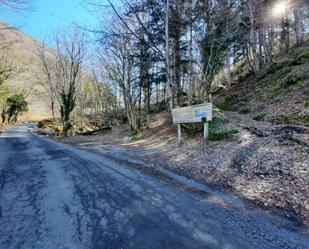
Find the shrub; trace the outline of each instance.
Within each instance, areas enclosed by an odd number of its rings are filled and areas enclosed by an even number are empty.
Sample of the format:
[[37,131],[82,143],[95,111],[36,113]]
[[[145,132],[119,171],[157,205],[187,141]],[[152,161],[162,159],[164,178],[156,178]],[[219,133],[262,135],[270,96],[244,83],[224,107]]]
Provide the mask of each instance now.
[[215,129],[221,128],[219,127],[229,123],[229,121],[225,116],[221,115],[222,116],[214,116],[212,121],[210,122],[210,126],[209,128],[214,130]]
[[134,141],[141,139],[142,135],[138,130],[134,130],[134,132],[133,130],[129,136],[133,142]]
[[25,99],[25,96],[22,94],[15,94],[7,98],[6,102],[6,106],[4,111],[2,113],[2,120],[4,123],[7,119],[8,123],[14,122],[13,123],[17,122],[18,118],[18,117],[21,113],[29,111],[28,110],[28,103]]
[[290,124],[292,122],[290,117],[282,115],[282,116],[279,117],[275,120],[276,124]]
[[250,106],[246,106],[242,108],[241,109],[239,112],[241,114],[247,114],[251,112],[252,110]]
[[309,49],[307,48],[305,49],[300,49],[296,50],[292,53],[292,57],[293,61],[291,62],[295,65],[298,65],[306,63],[304,62],[309,59]]
[[238,96],[237,94],[233,94],[228,96],[224,99],[223,103],[222,103],[218,106],[223,109],[227,109],[227,110],[229,109],[238,102]]
[[238,133],[239,131],[239,129],[235,128],[231,128],[233,129],[228,129],[216,132],[211,132],[209,136],[209,140],[212,141],[217,141],[221,140],[230,139],[233,135]]
[[209,129],[209,140],[212,141],[216,141],[220,140],[229,139],[231,138],[233,134],[235,134],[239,132],[239,129],[235,127],[231,127],[229,120],[224,116],[222,115],[218,116],[216,116],[214,117],[212,122],[210,122]]
[[309,114],[308,114],[304,116],[304,120],[305,124],[309,125]]
[[284,77],[279,83],[280,86],[285,88],[287,87],[295,84],[306,79],[309,75],[309,73],[305,73],[307,72],[300,70],[295,70],[297,69],[293,70]]
[[257,121],[264,121],[267,115],[267,113],[265,112],[260,112],[262,113],[258,113],[253,119]]

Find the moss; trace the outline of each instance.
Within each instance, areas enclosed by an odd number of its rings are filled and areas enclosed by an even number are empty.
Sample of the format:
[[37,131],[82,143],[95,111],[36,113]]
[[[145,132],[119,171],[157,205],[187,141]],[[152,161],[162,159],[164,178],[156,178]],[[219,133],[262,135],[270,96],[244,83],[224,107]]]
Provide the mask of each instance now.
[[274,74],[268,77],[265,77],[263,81],[262,79],[260,82],[263,86],[272,86],[277,85],[278,81],[282,79],[292,71],[292,69],[289,65],[285,64],[284,65],[280,70],[276,70]]
[[272,102],[280,101],[281,97],[285,95],[290,91],[294,91],[297,90],[304,85],[305,81],[309,76],[309,72],[295,68],[293,69],[286,67],[282,72],[277,75],[270,78],[267,82],[267,88],[268,92],[266,96],[267,100],[271,101]]
[[253,109],[249,106],[244,106],[244,108],[243,106],[239,112],[241,114],[247,114],[251,112],[252,110]]
[[134,141],[138,140],[142,138],[142,134],[137,130],[134,131],[133,130],[129,136],[130,137],[132,141]]
[[275,123],[278,124],[292,124],[297,122],[298,120],[299,122],[299,117],[296,115],[284,116],[286,115],[283,115],[279,116],[279,117],[275,119]]
[[282,78],[284,77],[292,71],[292,69],[289,65],[285,65],[277,74],[275,78]]
[[309,125],[309,114],[307,114],[303,117],[305,118],[303,119],[305,124]]
[[286,64],[285,60],[284,62],[276,62],[271,64],[270,66],[269,73],[274,73],[279,70],[283,68]]
[[306,126],[309,125],[309,114],[303,115],[305,116],[300,116],[296,114],[295,114],[287,116],[283,115],[282,115],[276,118],[274,121],[277,124],[297,124],[302,123],[306,125]]
[[289,140],[292,144],[293,145],[300,145],[298,146],[309,148],[309,143],[296,138],[289,138]]
[[218,116],[216,116],[214,117],[212,122],[210,122],[209,129],[209,140],[212,141],[216,141],[220,140],[229,139],[231,138],[233,134],[235,134],[239,132],[239,129],[234,127],[231,128],[226,126],[231,122],[224,116],[222,115]]
[[238,101],[238,96],[237,94],[234,94],[227,96],[222,103],[219,104],[219,108],[226,110],[230,110],[232,106],[234,106]]
[[214,130],[219,128],[224,125],[229,123],[229,121],[225,116],[221,115],[220,116],[216,116],[212,118],[214,119],[210,122],[210,130]]
[[280,116],[280,117],[276,119],[276,123],[279,124],[288,124],[292,123],[292,121],[290,117],[289,116],[285,116],[284,115]]
[[253,119],[257,121],[264,121],[267,115],[267,113],[265,112],[261,112],[257,114]]
[[302,70],[300,70],[294,69],[283,78],[279,83],[280,86],[286,88],[290,86],[294,85],[298,83],[300,83],[300,85],[302,85],[305,79],[309,77],[309,73]]
[[258,104],[256,108],[257,111],[261,111],[265,109],[265,105],[263,104]]
[[228,129],[220,131],[215,132],[211,132],[209,136],[209,140],[212,141],[217,141],[222,140],[229,139],[235,134],[239,133],[239,129],[235,128],[231,128],[233,129]]
[[292,56],[292,63],[293,65],[297,65],[304,64],[309,58],[309,48],[306,48],[302,49],[297,49],[293,51]]

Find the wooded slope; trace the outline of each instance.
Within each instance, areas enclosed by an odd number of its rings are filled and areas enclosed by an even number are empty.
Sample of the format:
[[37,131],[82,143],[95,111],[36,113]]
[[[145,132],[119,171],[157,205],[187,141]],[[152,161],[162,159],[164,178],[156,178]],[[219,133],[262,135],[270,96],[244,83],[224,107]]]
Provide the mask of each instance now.
[[8,84],[11,90],[14,92],[22,91],[28,94],[27,100],[29,104],[29,111],[21,116],[20,121],[24,121],[39,120],[43,118],[50,117],[49,104],[44,87],[39,79],[42,72],[40,62],[36,54],[37,54],[35,44],[39,42],[17,29],[9,29],[7,24],[0,21],[0,44],[7,44],[7,48],[2,50],[0,55],[6,59],[13,69],[8,80]]

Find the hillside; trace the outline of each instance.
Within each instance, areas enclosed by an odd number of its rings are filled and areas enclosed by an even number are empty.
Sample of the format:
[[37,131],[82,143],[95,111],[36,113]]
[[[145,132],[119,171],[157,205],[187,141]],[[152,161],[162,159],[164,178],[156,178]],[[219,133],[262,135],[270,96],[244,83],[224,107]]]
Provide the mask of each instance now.
[[50,113],[47,99],[44,88],[38,79],[41,72],[39,60],[36,55],[35,43],[36,41],[31,37],[19,30],[5,29],[8,26],[4,23],[0,21],[0,43],[11,44],[9,48],[2,52],[5,52],[5,56],[12,65],[14,71],[8,81],[9,86],[13,91],[20,90],[30,93],[27,99],[29,106],[29,111],[21,116],[20,121],[39,120],[50,116]]
[[268,121],[274,124],[295,124],[309,126],[309,43],[293,50],[291,54],[287,54],[280,56],[271,64],[264,69],[257,75],[250,75],[236,84],[230,89],[217,97],[216,102],[217,106],[224,110],[235,111],[241,114],[247,114],[252,118],[258,121]]

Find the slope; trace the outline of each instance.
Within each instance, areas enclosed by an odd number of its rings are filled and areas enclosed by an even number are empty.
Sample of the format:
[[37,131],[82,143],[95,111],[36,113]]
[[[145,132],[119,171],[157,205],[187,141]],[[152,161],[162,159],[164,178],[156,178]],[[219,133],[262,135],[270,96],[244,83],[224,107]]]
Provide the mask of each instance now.
[[8,84],[12,91],[13,92],[22,91],[28,94],[27,100],[29,104],[29,111],[21,116],[20,120],[22,121],[39,120],[50,116],[48,100],[44,86],[39,78],[42,73],[41,70],[39,59],[36,54],[36,47],[35,45],[38,41],[17,29],[7,29],[8,25],[0,21],[0,44],[9,44],[9,46],[6,50],[1,50],[2,55],[7,59],[13,70],[11,75],[8,80]]

